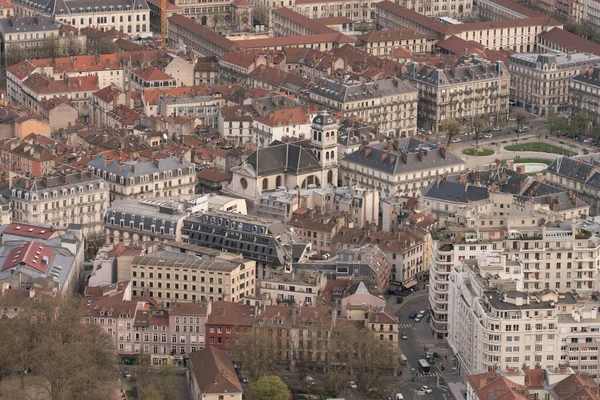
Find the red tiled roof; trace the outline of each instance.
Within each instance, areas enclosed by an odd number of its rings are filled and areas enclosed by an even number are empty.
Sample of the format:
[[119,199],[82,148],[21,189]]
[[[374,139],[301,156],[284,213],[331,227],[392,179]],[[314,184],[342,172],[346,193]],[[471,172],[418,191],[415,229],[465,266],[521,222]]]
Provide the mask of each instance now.
[[589,53],[600,56],[600,45],[584,38],[559,28],[554,28],[552,30],[540,33],[537,38],[539,38],[555,44],[561,47],[567,52],[580,52]]
[[434,39],[437,37],[434,35],[426,34],[418,32],[413,30],[407,29],[396,29],[398,30],[375,31],[371,31],[362,35],[358,36],[358,39],[367,43],[384,41],[405,40],[420,39],[424,38],[429,39]]
[[272,11],[272,13],[289,20],[293,22],[306,28],[315,34],[321,34],[336,33],[336,31],[328,27],[324,24],[317,21],[309,18],[290,9],[285,7],[281,7]]
[[313,20],[325,25],[334,25],[346,23],[353,23],[352,19],[346,17],[340,16],[341,17],[320,18],[313,19]]
[[236,43],[220,35],[207,27],[202,25],[195,21],[182,15],[175,15],[169,18],[169,22],[182,27],[202,37],[206,40],[225,50],[232,50],[238,47]]
[[306,124],[310,123],[309,117],[303,108],[299,107],[295,108],[279,110],[275,110],[272,114],[266,114],[263,116],[258,116],[254,117],[255,120],[269,126],[273,127],[278,126],[295,125]]
[[250,67],[253,63],[259,59],[260,55],[251,50],[235,50],[224,55],[220,57],[220,61],[222,61],[244,68]]
[[136,70],[133,73],[145,81],[156,81],[173,80],[174,78],[168,74],[153,66],[150,66],[145,68]]
[[[171,2],[172,1],[167,1],[167,11],[173,11],[180,10],[180,7],[179,7]],[[150,3],[154,5],[159,8],[161,7],[161,0],[146,0]]]
[[276,37],[267,39],[258,39],[242,40],[235,42],[239,45],[245,48],[266,48],[276,46],[288,46],[301,45],[309,43],[318,43],[333,42],[341,44],[346,43],[353,43],[355,40],[348,36],[338,32],[333,33],[320,34],[300,36]]
[[42,273],[46,273],[48,268],[48,264],[53,257],[54,251],[47,247],[42,245],[36,241],[34,240],[15,248],[9,253],[1,271],[5,271],[17,265],[24,264]]
[[198,175],[198,179],[200,179],[211,182],[216,183],[232,180],[230,176],[216,169],[208,167],[203,169]]
[[29,87],[36,93],[57,94],[72,92],[77,92],[96,91],[99,89],[94,75],[71,78],[67,80],[63,79],[50,79],[42,74],[34,73],[27,78],[23,83],[23,85]]
[[168,97],[179,97],[191,95],[209,95],[209,88],[206,86],[191,86],[187,87],[168,88],[154,89],[143,89],[143,96],[145,100],[148,105],[157,105],[159,96]]
[[48,239],[52,237],[56,232],[56,230],[52,230],[49,228],[41,227],[39,226],[13,222],[6,227],[3,232],[5,234],[27,237],[32,238],[44,239]]

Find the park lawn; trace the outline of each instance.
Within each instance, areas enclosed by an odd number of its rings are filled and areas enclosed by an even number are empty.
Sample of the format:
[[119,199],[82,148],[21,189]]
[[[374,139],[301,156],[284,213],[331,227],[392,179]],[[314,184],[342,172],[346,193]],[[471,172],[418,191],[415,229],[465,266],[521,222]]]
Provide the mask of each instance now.
[[513,160],[515,164],[524,163],[539,163],[549,165],[554,161],[550,159],[538,158],[519,158]]
[[542,152],[547,153],[558,154],[568,156],[573,156],[577,154],[576,152],[550,144],[541,142],[533,142],[529,143],[525,143],[513,145],[505,146],[505,150],[512,151],[521,151]]
[[463,150],[464,155],[475,156],[487,156],[495,154],[494,150],[486,148],[477,149],[473,148],[468,148]]

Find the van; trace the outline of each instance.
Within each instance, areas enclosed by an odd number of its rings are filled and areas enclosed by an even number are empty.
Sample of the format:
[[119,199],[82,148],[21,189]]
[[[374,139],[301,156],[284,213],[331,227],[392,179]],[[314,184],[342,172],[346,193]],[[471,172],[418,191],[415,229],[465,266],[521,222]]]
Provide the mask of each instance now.
[[404,398],[402,394],[400,393],[396,393],[395,398],[395,400],[404,400]]
[[400,357],[400,365],[404,366],[407,365],[407,357],[403,354],[401,354]]

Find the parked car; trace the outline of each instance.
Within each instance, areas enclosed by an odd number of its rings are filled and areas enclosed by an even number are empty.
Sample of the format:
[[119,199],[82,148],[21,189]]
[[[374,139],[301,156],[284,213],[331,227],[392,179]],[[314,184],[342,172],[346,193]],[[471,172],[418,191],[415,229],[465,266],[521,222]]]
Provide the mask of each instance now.
[[528,131],[530,129],[526,126],[519,128],[518,131],[519,133],[523,133]]
[[419,322],[423,319],[424,315],[422,314],[418,314],[414,319],[414,321],[418,323]]
[[131,373],[127,370],[125,370],[122,372],[122,376],[126,378],[131,378]]
[[492,134],[490,133],[488,133],[482,136],[485,138],[492,138]]
[[399,304],[401,304],[403,301],[403,297],[401,296],[397,296],[396,298],[396,302]]
[[430,387],[426,386],[422,386],[421,389],[424,392],[428,394],[432,393],[432,389]]
[[496,126],[497,127],[493,127],[492,130],[493,131],[500,131],[501,130],[500,127]]
[[406,333],[402,332],[400,336],[402,340],[406,340],[408,339],[408,335]]
[[461,142],[461,139],[459,138],[453,138],[451,141],[451,143],[457,143]]
[[409,318],[412,319],[414,319],[418,314],[417,312],[413,311],[409,314]]
[[348,385],[349,388],[353,389],[357,389],[357,384],[353,381],[349,381],[347,385]]

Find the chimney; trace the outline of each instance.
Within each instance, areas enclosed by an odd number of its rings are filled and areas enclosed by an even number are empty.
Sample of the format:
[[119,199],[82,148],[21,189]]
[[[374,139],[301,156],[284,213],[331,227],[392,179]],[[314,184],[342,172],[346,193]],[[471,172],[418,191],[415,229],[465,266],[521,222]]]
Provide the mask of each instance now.
[[470,184],[467,182],[465,185],[465,192],[469,192],[468,191]]
[[405,164],[408,164],[408,155],[406,153],[402,153],[401,155],[402,159]]
[[381,159],[382,163],[386,158],[387,156],[387,152],[382,152]]
[[423,161],[423,154],[421,149],[419,149],[418,152],[418,157],[419,161]]

